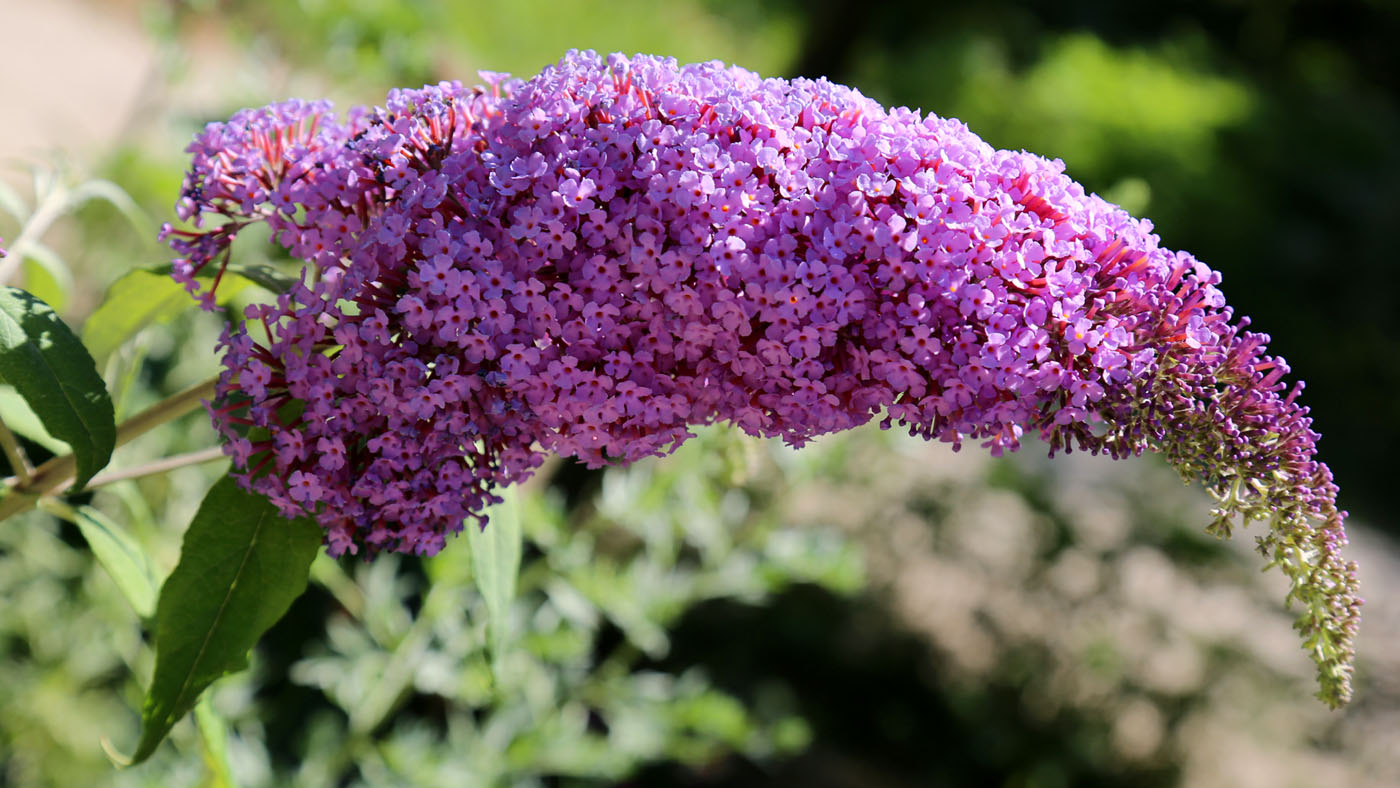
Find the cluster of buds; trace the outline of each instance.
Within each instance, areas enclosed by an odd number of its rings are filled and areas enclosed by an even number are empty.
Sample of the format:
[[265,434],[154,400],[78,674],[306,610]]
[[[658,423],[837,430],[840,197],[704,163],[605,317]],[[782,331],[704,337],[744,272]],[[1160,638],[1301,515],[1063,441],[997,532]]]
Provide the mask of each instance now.
[[222,339],[224,371],[211,412],[243,481],[292,515],[313,514],[326,529],[329,551],[434,553],[467,522],[480,527],[498,488],[526,479],[552,451],[598,466],[668,453],[700,425],[718,421],[793,444],[880,418],[931,439],[1014,451],[1028,430],[1057,451],[1085,450],[1123,457],[1155,450],[1219,499],[1213,531],[1227,534],[1233,521],[1267,520],[1260,548],[1287,574],[1328,703],[1346,702],[1359,604],[1354,568],[1338,555],[1346,539],[1330,471],[1315,459],[1316,435],[1282,364],[1225,304],[1218,274],[1185,253],[1163,249],[1150,226],[1066,178],[1061,162],[992,148],[955,120],[882,107],[854,90],[824,81],[766,79],[723,64],[573,52],[528,82],[485,73],[485,88],[450,83],[390,93],[383,108],[354,110],[341,121],[322,103],[289,102],[242,112],[198,135],[178,212],[193,228],[164,230],[177,255],[174,274],[209,305],[230,244],[240,228],[261,221],[305,268],[301,283],[270,304],[254,306]]

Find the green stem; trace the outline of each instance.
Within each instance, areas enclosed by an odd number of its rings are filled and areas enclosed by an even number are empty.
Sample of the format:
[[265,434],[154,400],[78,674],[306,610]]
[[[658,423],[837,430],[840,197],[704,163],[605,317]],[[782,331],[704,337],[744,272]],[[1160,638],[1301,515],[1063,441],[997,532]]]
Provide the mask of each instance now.
[[[53,458],[36,468],[29,481],[25,483],[17,479],[6,485],[5,496],[0,501],[0,520],[33,507],[38,497],[50,494],[75,477],[76,458],[73,453]],[[203,400],[212,398],[218,378],[216,376],[155,404],[118,426],[115,445],[119,447],[153,429],[197,408]]]

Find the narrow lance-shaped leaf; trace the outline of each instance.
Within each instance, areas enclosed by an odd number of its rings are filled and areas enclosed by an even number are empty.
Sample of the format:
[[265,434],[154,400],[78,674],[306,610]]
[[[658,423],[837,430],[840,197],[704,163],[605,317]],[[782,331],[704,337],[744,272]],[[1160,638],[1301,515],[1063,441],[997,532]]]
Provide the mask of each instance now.
[[32,295],[16,288],[0,288],[0,380],[13,385],[38,417],[50,434],[71,446],[76,459],[76,477],[72,489],[80,489],[108,463],[115,444],[116,430],[112,401],[91,357],[77,337],[49,306]]
[[76,509],[74,522],[98,560],[104,567],[135,612],[144,619],[155,612],[156,596],[156,581],[153,575],[148,556],[132,536],[121,526],[92,507],[84,506]]
[[509,606],[514,596],[522,556],[522,537],[517,490],[509,489],[503,492],[504,501],[489,512],[489,521],[484,529],[470,522],[467,529],[473,571],[478,588],[485,601],[489,618],[488,627],[488,643],[494,659],[498,659],[503,647]]
[[237,788],[228,757],[228,736],[227,725],[213,708],[208,696],[204,696],[194,707],[195,718],[201,735],[201,755],[207,771],[205,786],[209,788]]
[[148,557],[137,541],[121,526],[91,506],[72,507],[62,502],[51,499],[40,503],[41,508],[76,525],[95,556],[113,580],[118,589],[139,616],[146,618],[154,614],[156,601],[156,584]]
[[173,726],[192,707],[203,690],[219,677],[246,668],[248,651],[305,589],[310,565],[321,543],[322,530],[308,519],[286,520],[266,498],[242,490],[231,477],[224,477],[206,495],[185,536],[179,562],[163,586],[157,608],[155,640],[156,668],[142,711],[142,736],[131,761],[136,764],[148,758]]

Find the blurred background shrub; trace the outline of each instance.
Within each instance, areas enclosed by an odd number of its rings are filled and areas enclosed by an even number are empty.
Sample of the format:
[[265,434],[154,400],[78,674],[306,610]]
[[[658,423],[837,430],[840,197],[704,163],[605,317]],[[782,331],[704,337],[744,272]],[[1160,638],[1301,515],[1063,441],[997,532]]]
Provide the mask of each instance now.
[[[491,665],[463,541],[431,560],[316,561],[311,589],[255,651],[252,670],[216,684],[209,707],[227,728],[227,753],[210,752],[188,722],[147,766],[114,772],[99,741],[134,742],[141,685],[152,669],[141,626],[71,528],[39,513],[0,528],[0,785],[668,785],[959,786],[1400,784],[1400,622],[1388,456],[1397,439],[1397,317],[1389,274],[1399,175],[1400,8],[1378,0],[1201,0],[1171,4],[989,2],[964,4],[704,0],[599,2],[0,0],[0,99],[13,113],[0,143],[0,235],[9,240],[47,204],[59,207],[21,274],[77,327],[123,271],[165,261],[153,235],[176,197],[189,135],[205,122],[291,95],[375,103],[391,87],[474,77],[478,68],[528,76],[572,46],[726,60],[772,76],[829,76],[881,101],[961,118],[992,144],[1063,158],[1073,178],[1155,222],[1167,246],[1188,249],[1225,274],[1224,292],[1296,367],[1350,510],[1367,598],[1357,701],[1337,715],[1317,704],[1273,574],[1260,575],[1246,537],[1226,545],[1203,536],[1205,500],[1150,458],[1124,464],[1076,455],[1047,463],[1038,445],[1000,461],[869,429],[825,439],[799,452],[712,427],[671,457],[601,474],[556,461],[531,483],[524,503],[527,552],[505,657]],[[187,313],[138,336],[105,362],[120,416],[212,374],[219,316]],[[104,487],[93,503],[134,531],[167,572],[197,500],[221,465]],[[211,445],[213,433],[196,414],[120,450],[114,468]],[[80,204],[45,201],[99,177],[120,190]],[[244,238],[249,262],[273,252]],[[22,419],[0,389],[0,414]],[[224,317],[261,296],[250,288]]]

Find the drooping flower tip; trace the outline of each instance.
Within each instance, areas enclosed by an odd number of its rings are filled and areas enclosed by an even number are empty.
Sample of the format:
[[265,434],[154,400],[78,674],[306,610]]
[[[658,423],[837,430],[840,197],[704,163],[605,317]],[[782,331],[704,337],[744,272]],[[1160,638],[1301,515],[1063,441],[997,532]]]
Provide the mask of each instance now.
[[278,242],[309,265],[303,283],[247,316],[267,340],[255,342],[244,327],[229,331],[215,420],[244,479],[288,511],[316,514],[332,551],[433,553],[466,522],[478,525],[497,488],[524,479],[553,451],[599,465],[666,453],[690,436],[690,426],[720,421],[795,444],[874,418],[956,445],[970,437],[995,453],[1018,448],[1027,431],[1048,441],[1052,451],[1090,450],[1121,457],[1159,450],[1185,475],[1202,481],[1220,501],[1213,530],[1259,518],[1271,524],[1262,546],[1289,577],[1328,702],[1346,701],[1358,600],[1353,569],[1337,553],[1345,538],[1329,471],[1315,459],[1316,435],[1283,366],[1225,305],[1218,274],[1186,253],[1163,249],[1150,224],[1082,190],[1055,160],[991,148],[960,123],[879,104],[827,80],[770,80],[723,64],[573,52],[528,82],[489,78],[490,87],[469,89],[455,83],[391,92],[384,108],[354,110],[339,124],[320,105],[291,101],[211,125],[197,141],[180,208],[197,229],[164,231],[178,256],[175,276],[208,297],[196,280],[226,264],[233,234],[251,222],[267,222]]

